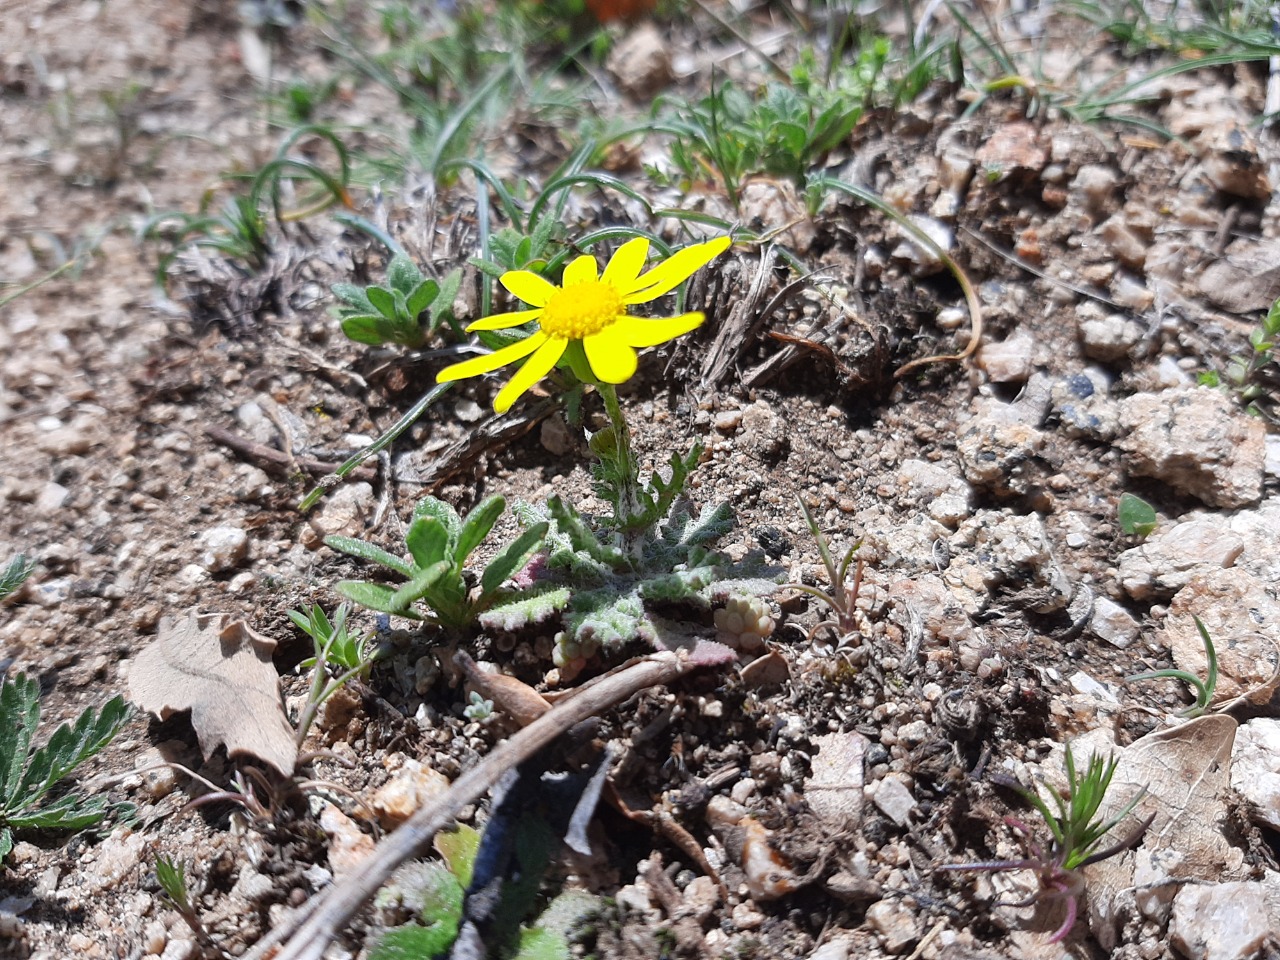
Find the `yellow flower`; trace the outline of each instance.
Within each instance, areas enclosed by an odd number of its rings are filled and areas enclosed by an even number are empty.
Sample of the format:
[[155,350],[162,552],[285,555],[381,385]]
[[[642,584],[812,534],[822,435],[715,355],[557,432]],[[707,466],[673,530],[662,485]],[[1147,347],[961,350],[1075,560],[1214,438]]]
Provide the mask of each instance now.
[[487,354],[446,367],[436,376],[439,383],[485,374],[522,358],[530,357],[494,399],[494,408],[499,414],[555,367],[571,343],[580,343],[592,372],[599,381],[618,385],[631,377],[637,369],[636,349],[659,345],[698,327],[705,318],[700,311],[669,318],[645,318],[628,315],[627,307],[650,302],[669,292],[732,245],[728,236],[682,249],[643,274],[650,241],[639,237],[620,246],[599,276],[594,256],[580,256],[567,264],[559,287],[530,271],[508,271],[498,279],[507,290],[535,309],[493,315],[470,324],[468,331],[509,329],[536,320],[539,329],[524,339]]

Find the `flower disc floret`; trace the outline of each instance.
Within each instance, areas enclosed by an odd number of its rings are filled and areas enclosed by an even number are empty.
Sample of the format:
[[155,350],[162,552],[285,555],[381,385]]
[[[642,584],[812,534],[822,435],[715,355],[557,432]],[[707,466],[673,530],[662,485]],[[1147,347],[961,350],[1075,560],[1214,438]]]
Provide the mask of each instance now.
[[567,264],[559,287],[530,271],[508,271],[498,279],[507,290],[533,308],[485,317],[469,325],[470,332],[511,329],[536,321],[537,331],[494,352],[445,367],[436,377],[442,383],[485,374],[522,359],[524,363],[494,400],[494,409],[501,414],[560,362],[570,344],[580,344],[591,373],[601,383],[622,384],[637,370],[636,350],[659,345],[696,328],[705,320],[701,311],[668,318],[647,318],[628,315],[627,307],[650,302],[669,292],[732,245],[728,236],[682,249],[643,273],[650,242],[642,237],[627,242],[617,250],[600,275],[595,257],[584,254]]
[[550,298],[539,320],[540,328],[551,336],[579,340],[599,333],[625,315],[625,307],[621,293],[614,285],[597,281],[590,281],[561,289]]

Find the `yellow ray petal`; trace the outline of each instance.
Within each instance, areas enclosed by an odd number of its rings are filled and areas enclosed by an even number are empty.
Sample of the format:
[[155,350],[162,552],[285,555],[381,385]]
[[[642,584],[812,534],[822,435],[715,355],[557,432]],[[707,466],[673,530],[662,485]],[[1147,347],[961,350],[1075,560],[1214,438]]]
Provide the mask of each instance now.
[[567,341],[561,338],[549,338],[520,369],[511,380],[499,393],[494,401],[494,408],[497,413],[506,413],[515,401],[535,383],[542,378],[555,366],[566,347]]
[[627,381],[637,370],[637,353],[622,339],[614,334],[617,324],[600,333],[584,338],[583,343],[587,358],[593,372],[601,381],[617,384]]
[[476,376],[490,372],[530,354],[550,338],[540,331],[528,337],[493,352],[451,365],[441,370],[437,375],[437,382],[442,383]]
[[622,245],[613,255],[606,266],[602,278],[604,282],[611,284],[621,292],[633,289],[638,276],[647,259],[650,244],[647,238],[637,237]]
[[728,236],[684,248],[636,279],[634,283],[624,293],[624,303],[629,305],[649,302],[673,289],[711,260],[728,249],[732,242]]
[[620,317],[610,329],[610,333],[615,335],[617,339],[635,348],[649,347],[664,343],[696,328],[704,322],[705,316],[700,312],[691,312],[676,317],[664,318]]
[[506,329],[515,327],[537,318],[543,312],[541,307],[536,309],[498,314],[483,318],[472,323],[467,327],[467,331],[484,331]]
[[562,276],[562,286],[567,287],[572,285],[597,280],[597,263],[593,255],[584,255],[576,258],[567,265]]
[[529,271],[519,270],[506,272],[499,278],[499,282],[516,297],[534,307],[543,307],[559,289],[542,277]]

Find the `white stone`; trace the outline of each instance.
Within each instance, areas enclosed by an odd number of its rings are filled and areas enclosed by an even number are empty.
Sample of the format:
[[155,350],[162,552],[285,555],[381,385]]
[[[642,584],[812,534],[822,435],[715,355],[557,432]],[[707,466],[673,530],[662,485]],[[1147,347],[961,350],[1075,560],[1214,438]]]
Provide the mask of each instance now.
[[891,775],[879,782],[873,795],[873,801],[879,809],[899,826],[905,826],[910,822],[911,814],[916,808],[916,802],[910,790],[898,777]]
[[1275,830],[1280,830],[1280,720],[1269,718],[1256,718],[1245,723],[1238,729],[1232,754],[1231,786],[1248,801],[1250,818]]
[[886,899],[874,903],[867,909],[865,918],[868,924],[881,936],[885,950],[892,955],[904,952],[920,939],[921,931],[920,922],[912,911],[899,901]]
[[1119,604],[1106,597],[1098,597],[1094,604],[1090,628],[1096,636],[1118,648],[1124,649],[1139,637],[1140,625],[1128,611]]
[[1190,519],[1163,531],[1159,531],[1144,543],[1121,554],[1119,561],[1119,581],[1124,590],[1134,599],[1146,600],[1156,596],[1170,596],[1188,583],[1197,572],[1231,567],[1244,550],[1245,541],[1228,527],[1227,523],[1216,517]]
[[248,534],[242,529],[232,525],[221,525],[202,532],[198,542],[199,549],[198,562],[204,569],[214,573],[232,569],[247,556],[248,549]]
[[1234,882],[1214,885],[1187,885],[1175,897],[1169,931],[1170,941],[1174,948],[1190,960],[1245,960],[1256,955],[1270,936],[1270,924],[1262,883]]

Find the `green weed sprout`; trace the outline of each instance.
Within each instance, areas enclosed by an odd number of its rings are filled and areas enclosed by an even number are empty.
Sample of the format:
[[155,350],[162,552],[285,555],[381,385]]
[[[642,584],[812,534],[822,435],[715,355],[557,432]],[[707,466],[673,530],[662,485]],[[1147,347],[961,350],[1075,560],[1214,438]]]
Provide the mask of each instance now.
[[346,283],[333,284],[331,292],[345,303],[337,308],[343,333],[352,341],[375,346],[391,343],[415,349],[422,347],[444,321],[454,325],[453,306],[461,281],[461,270],[451,271],[441,283],[425,276],[407,256],[396,255],[387,267],[387,284],[362,287]]
[[1067,905],[1064,921],[1048,940],[1056,944],[1067,938],[1078,917],[1078,902],[1084,888],[1084,879],[1079,871],[1084,867],[1116,855],[1137,845],[1155,815],[1148,816],[1124,841],[1100,850],[1107,834],[1130,814],[1146,793],[1145,786],[1132,797],[1117,814],[1105,819],[1097,816],[1119,761],[1112,755],[1104,759],[1098,754],[1091,755],[1087,767],[1078,774],[1071,746],[1068,742],[1065,753],[1066,790],[1045,785],[1050,804],[1034,789],[1026,787],[1010,777],[999,775],[991,777],[994,781],[1015,791],[1036,810],[1052,837],[1047,847],[1037,841],[1031,828],[1018,818],[1006,817],[1005,822],[1016,834],[1026,853],[1025,859],[942,865],[940,870],[991,871],[1032,870],[1040,888],[1030,898],[1007,906],[1020,907],[1047,901],[1063,901]]
[[[476,506],[463,520],[451,506],[429,495],[418,503],[406,535],[407,557],[397,557],[366,541],[336,536],[327,537],[325,543],[333,549],[379,564],[409,581],[399,588],[367,581],[341,581],[336,589],[345,598],[376,611],[426,621],[448,630],[461,631],[472,625],[477,615],[503,598],[502,585],[523,568],[542,543],[549,526],[545,523],[532,525],[504,549],[485,568],[479,579],[479,593],[473,596],[464,576],[466,560],[486,537],[507,506],[502,496],[491,496]],[[413,607],[420,602],[426,606],[425,612]]]
[[1207,672],[1204,680],[1187,671],[1176,669],[1165,669],[1134,674],[1125,678],[1127,682],[1139,680],[1168,678],[1180,680],[1190,686],[1195,693],[1195,703],[1179,712],[1179,717],[1190,718],[1202,716],[1208,712],[1215,693],[1218,679],[1218,662],[1215,648],[1209,633],[1199,617],[1192,616],[1199,632],[1205,649],[1207,665]]
[[865,562],[858,557],[852,584],[848,581],[849,568],[861,546],[861,541],[854,542],[845,553],[838,564],[834,561],[828,542],[803,500],[797,497],[808,527],[816,543],[828,576],[830,591],[801,583],[787,583],[782,586],[809,594],[825,604],[832,615],[812,627],[808,633],[809,641],[822,629],[829,628],[837,632],[839,642],[860,630],[856,606]]
[[61,724],[43,747],[32,750],[31,744],[40,720],[39,683],[23,674],[0,681],[0,861],[13,848],[13,831],[23,829],[79,830],[98,823],[107,815],[106,797],[84,797],[73,790],[42,806],[41,802],[57,784],[109,744],[131,714],[122,696],[112,698],[98,712],[89,707],[74,722]]

